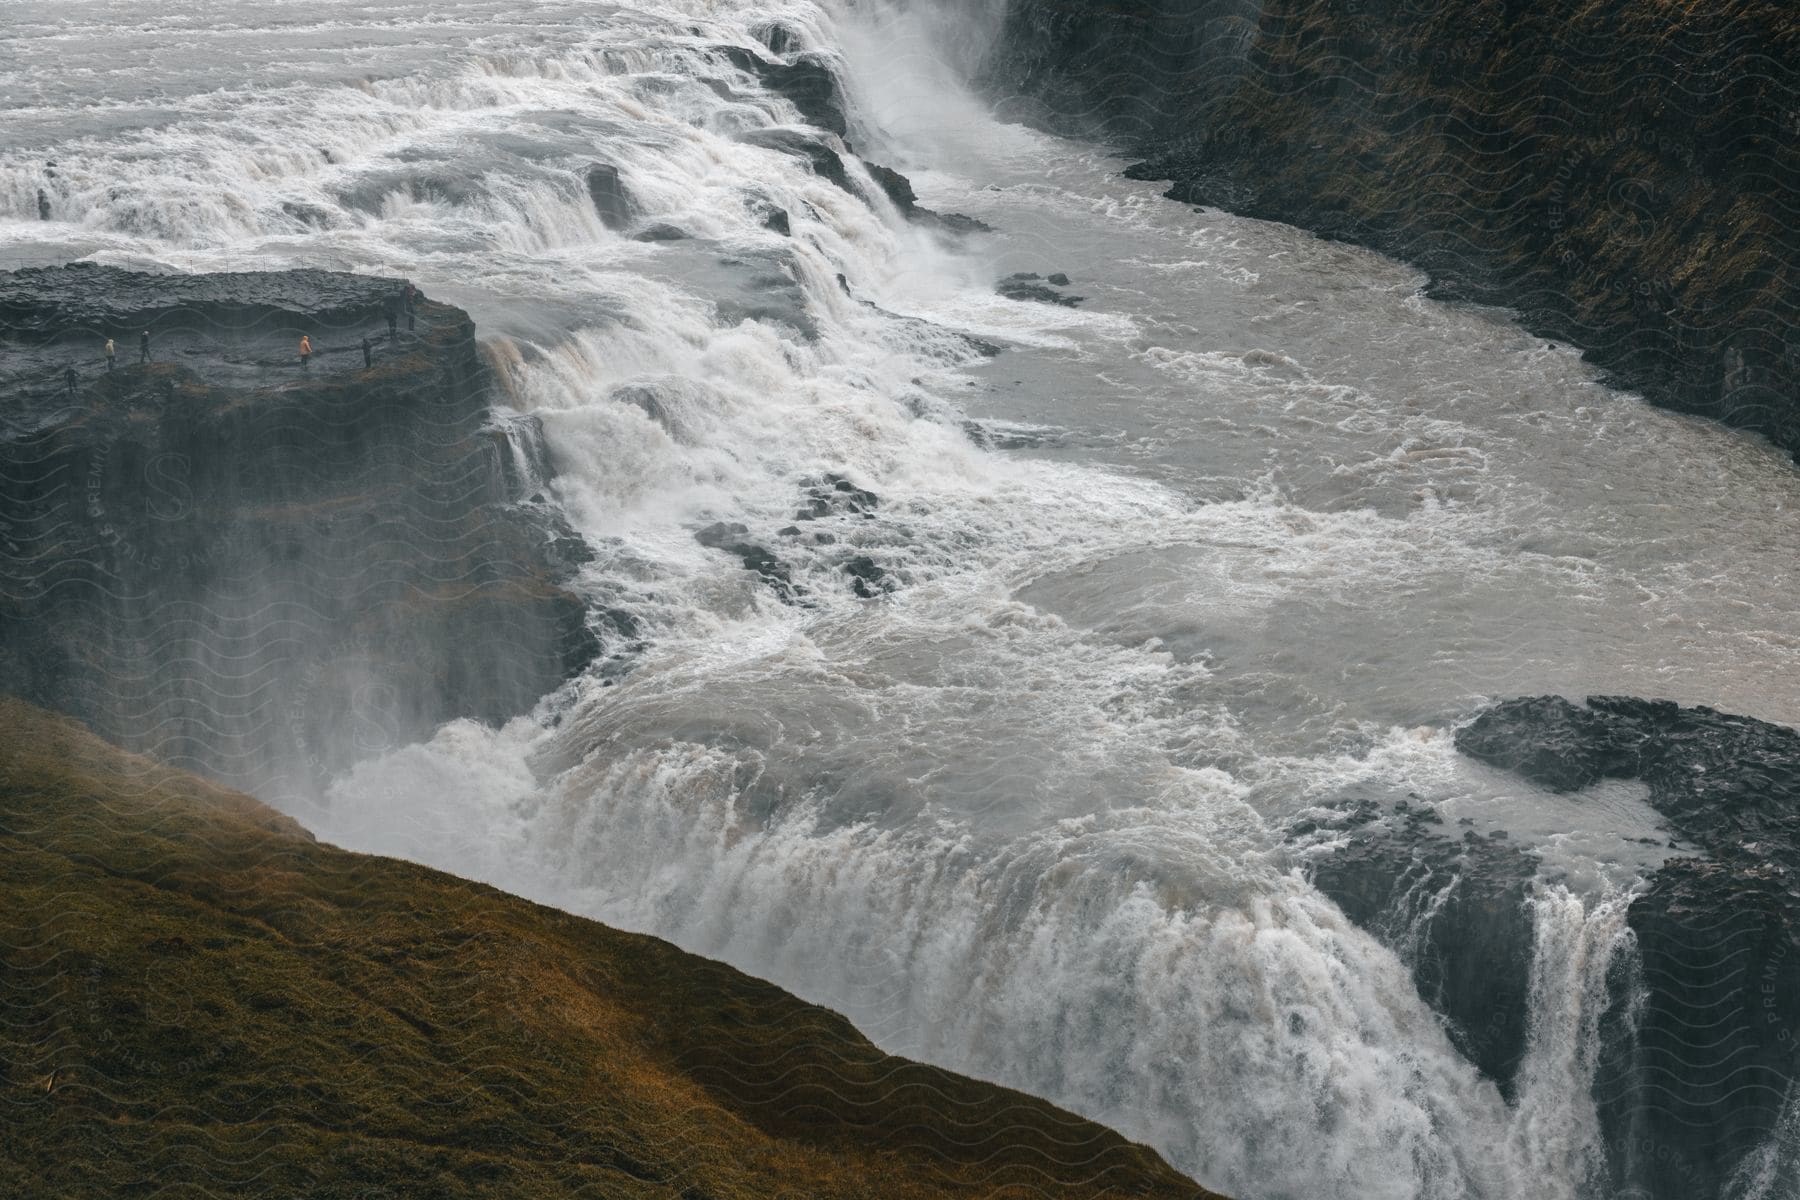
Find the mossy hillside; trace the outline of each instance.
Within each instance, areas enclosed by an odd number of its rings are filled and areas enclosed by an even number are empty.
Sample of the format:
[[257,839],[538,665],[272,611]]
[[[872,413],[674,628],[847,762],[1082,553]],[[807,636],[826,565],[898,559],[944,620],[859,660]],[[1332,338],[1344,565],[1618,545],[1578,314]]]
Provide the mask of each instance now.
[[6,699],[0,702],[0,1104],[0,1192],[10,1196],[627,1197],[1208,1197],[1147,1150],[1037,1099],[882,1054],[839,1018],[724,966],[415,865],[336,850],[250,798],[109,747],[69,720]]

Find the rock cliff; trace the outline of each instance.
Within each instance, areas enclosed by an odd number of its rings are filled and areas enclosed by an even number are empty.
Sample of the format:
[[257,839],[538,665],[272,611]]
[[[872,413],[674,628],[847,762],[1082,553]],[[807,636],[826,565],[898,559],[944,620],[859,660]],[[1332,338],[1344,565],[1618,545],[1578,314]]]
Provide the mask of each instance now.
[[1172,198],[1299,225],[1327,236],[1362,243],[1424,267],[1437,294],[1512,307],[1531,330],[1579,346],[1617,381],[1656,403],[1750,429],[1800,453],[1800,11],[1781,0],[1742,0],[1695,6],[1648,0],[1351,0],[1013,0],[985,76],[1007,112],[1109,140],[1142,158],[1134,177],[1173,181]]
[[[1783,1195],[1800,1186],[1790,1154],[1792,1106],[1800,1100],[1800,787],[1800,732],[1756,720],[1662,701],[1593,696],[1580,706],[1555,696],[1501,703],[1458,732],[1459,750],[1556,791],[1577,792],[1604,778],[1639,779],[1648,785],[1648,802],[1697,855],[1673,859],[1654,875],[1627,914],[1637,952],[1616,965],[1595,1091],[1617,1194],[1661,1200],[1734,1194]],[[1758,1193],[1746,1184],[1761,1175],[1772,1189]]]
[[[1681,853],[1652,873],[1625,913],[1631,940],[1614,955],[1605,984],[1593,1092],[1605,1158],[1595,1194],[1657,1200],[1748,1195],[1789,1195],[1799,1185],[1790,1125],[1800,1090],[1800,732],[1757,720],[1664,702],[1595,696],[1580,704],[1552,696],[1510,700],[1488,709],[1456,734],[1461,752],[1550,790],[1580,797],[1602,779],[1640,780]],[[1531,1034],[1538,855],[1499,836],[1444,830],[1430,810],[1402,807],[1390,814],[1367,801],[1295,830],[1330,844],[1310,865],[1314,880],[1355,920],[1395,948],[1411,965],[1423,996],[1443,1015],[1461,1049],[1509,1094]]]
[[[496,409],[468,315],[419,295],[408,313],[401,282],[314,271],[171,277],[81,265],[0,274],[0,676],[14,692],[81,718],[122,743],[269,796],[309,787],[356,757],[416,738],[456,715],[498,721],[525,711],[600,650],[583,601],[566,586],[589,552],[546,496],[551,469],[534,422]],[[296,349],[305,334],[317,351],[303,368]],[[109,371],[100,352],[113,338],[119,363]]]

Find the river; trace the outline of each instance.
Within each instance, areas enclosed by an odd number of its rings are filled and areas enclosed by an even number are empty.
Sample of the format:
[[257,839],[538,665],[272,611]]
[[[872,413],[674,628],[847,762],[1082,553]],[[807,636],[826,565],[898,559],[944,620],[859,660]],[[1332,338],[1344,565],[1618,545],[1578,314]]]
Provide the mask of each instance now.
[[[420,860],[718,957],[843,1012],[884,1048],[1031,1090],[1152,1144],[1201,1181],[1246,1199],[1593,1197],[1599,1138],[1589,1084],[1605,967],[1621,945],[1623,896],[1673,848],[1633,786],[1558,798],[1456,756],[1450,729],[1493,697],[1550,692],[1652,695],[1800,724],[1800,516],[1795,465],[1766,444],[1609,390],[1573,349],[1530,336],[1502,312],[1430,301],[1416,270],[1294,229],[1169,202],[1101,148],[1002,123],[965,82],[994,23],[986,10],[841,0],[490,3],[12,1],[0,61],[0,267],[84,259],[176,271],[316,266],[404,275],[475,315],[512,406],[541,420],[570,517],[600,553],[582,582],[597,604],[632,615],[643,644],[498,731],[462,721],[364,763],[296,814],[330,841]],[[1457,1053],[1402,962],[1307,884],[1295,822],[1323,805],[1404,798],[1540,851],[1531,1042],[1512,1102]],[[992,235],[947,238],[740,135],[801,119],[716,48],[754,45],[774,21],[838,72],[858,153],[909,173],[925,205],[989,222]],[[583,179],[593,161],[615,164],[648,222],[679,228],[681,240],[638,241],[601,224]],[[693,536],[722,520],[781,556],[801,604]],[[1075,307],[1002,298],[994,281],[1015,272],[1067,273]],[[875,494],[874,508],[794,517],[831,475]],[[876,598],[859,596],[842,568],[856,558],[879,567]],[[790,214],[792,236],[765,227],[772,206]]]

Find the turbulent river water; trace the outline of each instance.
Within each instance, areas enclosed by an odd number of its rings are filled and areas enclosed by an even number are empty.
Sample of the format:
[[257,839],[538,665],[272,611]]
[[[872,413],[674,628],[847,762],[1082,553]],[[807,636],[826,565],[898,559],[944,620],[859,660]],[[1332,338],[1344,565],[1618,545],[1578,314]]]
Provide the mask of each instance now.
[[[1632,882],[1671,851],[1640,793],[1622,785],[1576,805],[1457,758],[1449,730],[1489,698],[1539,692],[1649,694],[1800,724],[1800,489],[1793,466],[1768,446],[1609,391],[1571,350],[1525,334],[1503,313],[1435,303],[1408,267],[1292,229],[1169,203],[1100,149],[998,122],[964,82],[994,24],[980,5],[824,0],[177,2],[10,0],[0,61],[0,267],[81,259],[189,271],[307,265],[406,275],[476,316],[514,406],[541,419],[570,516],[600,552],[584,579],[597,604],[632,614],[646,642],[625,671],[595,672],[500,731],[465,723],[365,762],[299,815],[330,840],[439,865],[726,960],[845,1013],[883,1047],[1034,1091],[1154,1144],[1186,1172],[1242,1198],[1584,1197],[1599,1138],[1589,1090],[1603,979]],[[1457,1053],[1401,962],[1308,885],[1289,826],[1309,809],[1354,796],[1419,802],[1541,849],[1531,1040],[1511,1102]],[[739,136],[802,119],[718,49],[754,45],[777,19],[838,72],[858,153],[909,173],[929,207],[980,217],[996,232],[957,243]],[[602,226],[583,178],[597,158],[616,164],[645,214],[688,238],[643,242]],[[693,533],[723,519],[782,554],[807,603],[792,605]],[[880,496],[872,516],[838,511],[784,537],[807,485],[830,472]],[[1001,298],[993,281],[1015,271],[1068,273],[1079,308]],[[893,590],[862,599],[840,568],[858,555],[880,566]],[[764,226],[771,204],[791,214],[791,238]]]

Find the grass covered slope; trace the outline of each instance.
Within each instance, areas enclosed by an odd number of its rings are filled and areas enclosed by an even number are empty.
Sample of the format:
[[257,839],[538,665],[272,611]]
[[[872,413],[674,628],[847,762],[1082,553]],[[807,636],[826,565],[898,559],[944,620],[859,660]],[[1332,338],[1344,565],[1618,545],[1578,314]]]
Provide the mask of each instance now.
[[882,1054],[842,1019],[716,963],[419,866],[332,849],[253,799],[112,748],[74,722],[0,699],[0,1193],[10,1196],[653,1197],[1207,1197],[1148,1150],[1037,1099]]

